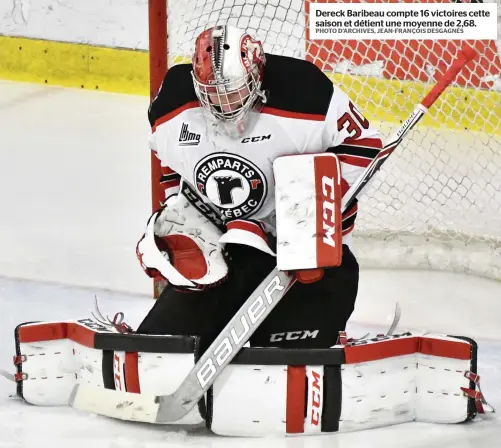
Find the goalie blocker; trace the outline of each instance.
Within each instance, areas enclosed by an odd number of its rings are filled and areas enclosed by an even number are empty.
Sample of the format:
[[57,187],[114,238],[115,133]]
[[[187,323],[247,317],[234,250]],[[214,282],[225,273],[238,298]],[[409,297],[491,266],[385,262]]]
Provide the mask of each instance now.
[[277,243],[277,269],[282,270],[304,270],[338,266],[342,263],[341,188],[341,170],[338,157],[331,153],[278,157],[273,164],[275,179]]
[[[257,436],[273,434],[311,434],[353,431],[413,421],[444,423],[457,423],[469,420],[482,411],[484,401],[478,386],[476,342],[468,338],[426,334],[406,333],[388,337],[382,336],[367,340],[350,341],[340,337],[341,345],[326,349],[244,348],[216,381],[199,405],[177,423],[198,425],[203,422],[216,434],[231,436]],[[15,331],[17,353],[14,359],[18,395],[31,404],[43,406],[67,404],[74,385],[79,383],[81,388],[89,387],[89,394],[81,394],[74,407],[85,410],[97,398],[93,395],[96,385],[105,389],[108,395],[101,414],[121,419],[154,423],[155,412],[135,398],[136,406],[121,406],[130,394],[138,395],[167,394],[175,390],[199,357],[195,337],[121,334],[88,319],[78,321],[22,324]]]

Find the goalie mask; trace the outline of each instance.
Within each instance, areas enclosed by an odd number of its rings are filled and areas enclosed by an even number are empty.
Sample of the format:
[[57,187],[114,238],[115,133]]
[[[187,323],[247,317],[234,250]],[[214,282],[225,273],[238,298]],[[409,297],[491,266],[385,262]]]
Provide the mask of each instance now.
[[201,33],[196,39],[192,73],[195,91],[202,106],[214,118],[220,123],[224,124],[225,130],[237,130],[237,135],[250,128],[249,112],[259,106],[266,101],[266,97],[261,87],[265,61],[265,57],[261,42],[253,40],[250,35],[232,26],[216,26]]

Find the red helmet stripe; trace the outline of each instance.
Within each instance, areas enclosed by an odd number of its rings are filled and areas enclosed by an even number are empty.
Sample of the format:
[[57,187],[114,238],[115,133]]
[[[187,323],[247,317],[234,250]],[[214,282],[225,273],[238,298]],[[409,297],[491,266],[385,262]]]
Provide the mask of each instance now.
[[214,80],[214,72],[212,64],[212,56],[211,52],[213,44],[212,33],[213,27],[201,33],[197,38],[195,44],[195,50],[193,58],[193,68],[195,77],[199,82],[206,83],[210,80]]

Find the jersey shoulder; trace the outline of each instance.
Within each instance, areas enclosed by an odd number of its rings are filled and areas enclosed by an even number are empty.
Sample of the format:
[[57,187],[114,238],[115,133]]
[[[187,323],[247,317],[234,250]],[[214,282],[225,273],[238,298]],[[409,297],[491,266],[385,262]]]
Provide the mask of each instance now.
[[308,61],[290,57],[270,54],[266,54],[266,62],[263,79],[263,89],[267,91],[269,96],[265,106],[290,112],[306,114],[326,115],[329,107],[333,92],[333,85],[329,78],[313,63]]
[[192,64],[178,64],[169,69],[165,76],[161,87],[156,97],[153,101],[148,111],[148,116],[151,127],[158,119],[193,101],[197,101],[197,97],[193,85],[191,72],[192,68]]

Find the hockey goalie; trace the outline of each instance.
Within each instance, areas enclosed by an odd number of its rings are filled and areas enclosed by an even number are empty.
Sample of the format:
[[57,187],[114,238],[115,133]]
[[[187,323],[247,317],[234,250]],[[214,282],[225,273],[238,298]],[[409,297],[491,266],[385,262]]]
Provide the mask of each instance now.
[[[261,43],[245,32],[230,26],[218,26],[206,30],[196,38],[192,62],[171,68],[149,110],[151,129],[150,146],[162,164],[165,203],[153,213],[137,246],[137,256],[146,274],[167,285],[139,326],[134,330],[122,323],[122,318],[22,324],[16,328],[16,380],[19,395],[33,405],[70,405],[119,419],[159,423],[205,425],[219,435],[313,434],[364,429],[416,420],[441,423],[465,422],[483,410],[484,401],[478,386],[475,341],[464,337],[390,332],[370,339],[352,340],[344,332],[355,305],[360,274],[351,239],[357,214],[356,194],[397,144],[384,148],[380,135],[346,94],[311,62],[264,53]],[[419,118],[419,112],[404,124],[410,128]]]

